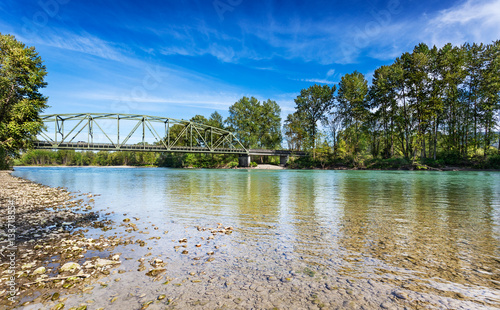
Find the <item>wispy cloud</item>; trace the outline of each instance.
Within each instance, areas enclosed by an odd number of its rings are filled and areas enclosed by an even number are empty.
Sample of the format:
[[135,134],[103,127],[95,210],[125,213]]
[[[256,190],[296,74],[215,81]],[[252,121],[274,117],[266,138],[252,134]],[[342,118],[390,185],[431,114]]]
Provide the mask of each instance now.
[[28,41],[38,46],[47,46],[70,51],[82,53],[106,59],[117,61],[125,61],[129,58],[124,55],[124,48],[119,47],[116,43],[109,42],[85,32],[79,33],[71,32],[63,30],[45,32],[44,34],[35,36],[30,39],[24,38],[22,34],[17,34],[16,37],[23,41]]
[[441,46],[449,42],[458,45],[467,42],[480,42],[487,43],[499,39],[500,27],[500,0],[486,1],[477,1],[469,0],[456,6],[439,12],[428,21],[425,31],[425,35],[431,43],[436,45]]
[[335,81],[331,81],[326,79],[300,79],[300,81],[307,82],[317,83],[324,84],[333,84],[337,83]]
[[200,47],[192,47],[188,48],[175,46],[165,47],[160,50],[160,53],[164,55],[200,56],[207,55],[213,56],[223,62],[230,63],[236,62],[242,55],[237,56],[237,54],[231,46],[224,46],[216,43],[212,43],[207,47],[202,48]]

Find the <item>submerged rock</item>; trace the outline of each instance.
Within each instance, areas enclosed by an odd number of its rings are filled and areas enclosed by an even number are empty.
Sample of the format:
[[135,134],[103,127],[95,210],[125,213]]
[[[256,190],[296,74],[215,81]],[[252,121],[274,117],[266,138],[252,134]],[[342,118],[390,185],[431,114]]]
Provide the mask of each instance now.
[[36,269],[33,271],[33,275],[38,275],[45,274],[46,272],[46,268],[42,266],[43,267],[40,267]]
[[59,310],[63,309],[65,305],[62,303],[60,303],[51,308],[51,310]]
[[57,293],[55,293],[51,296],[51,300],[54,301],[58,300],[60,295],[60,294],[56,292]]
[[78,263],[72,262],[67,262],[69,263],[65,263],[60,269],[61,272],[67,272],[65,271],[73,272],[81,269],[81,267]]
[[121,262],[120,261],[116,261],[112,260],[104,259],[99,258],[95,263],[95,266],[98,267],[102,267],[112,265],[121,264]]
[[155,268],[150,270],[145,274],[148,276],[154,277],[162,273],[166,272],[166,269],[164,268]]

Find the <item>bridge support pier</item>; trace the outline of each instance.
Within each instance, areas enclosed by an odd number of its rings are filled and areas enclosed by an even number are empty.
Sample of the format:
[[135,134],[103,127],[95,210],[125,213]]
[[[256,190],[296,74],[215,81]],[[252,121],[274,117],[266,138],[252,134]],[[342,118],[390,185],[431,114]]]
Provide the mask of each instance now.
[[280,155],[280,166],[283,166],[283,168],[286,164],[289,158],[289,155]]
[[251,159],[250,155],[242,155],[241,157],[240,155],[238,159],[239,163],[239,167],[250,167]]

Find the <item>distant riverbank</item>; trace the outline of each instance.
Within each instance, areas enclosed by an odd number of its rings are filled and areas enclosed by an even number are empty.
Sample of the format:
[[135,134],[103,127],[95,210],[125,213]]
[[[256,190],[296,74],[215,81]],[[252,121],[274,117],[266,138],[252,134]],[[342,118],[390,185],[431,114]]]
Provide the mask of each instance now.
[[[184,168],[228,169],[237,168],[239,163],[238,155],[230,154],[157,153],[145,152],[106,152],[102,151],[95,153],[90,151],[80,152],[61,150],[56,151],[44,150],[31,150],[12,162],[13,166],[69,166],[74,167],[78,166],[95,167],[151,167]],[[472,170],[483,170],[500,169],[500,154],[492,152],[486,156],[479,154],[465,158],[451,154],[440,154],[435,158],[423,158],[417,157],[409,159],[403,157],[383,158],[370,155],[335,155],[331,153],[317,153],[313,156],[299,157],[290,157],[285,168],[290,169],[369,170],[441,170],[445,171]],[[280,156],[251,156],[250,167],[243,169],[270,169],[274,167],[280,167]]]
[[[427,166],[406,165],[398,167],[351,167],[345,166],[323,167],[298,167],[282,166],[267,164],[260,164],[255,167],[227,167],[213,168],[209,167],[205,168],[201,167],[174,167],[177,169],[219,169],[223,170],[240,169],[263,170],[359,170],[382,171],[500,171],[500,169],[477,168],[471,167],[449,166],[439,167],[439,168]],[[93,165],[87,166],[50,165],[35,165],[23,166],[15,166],[12,168],[21,167],[26,167],[49,168],[53,167],[66,168],[125,168],[129,169],[138,168],[172,168],[170,167],[148,166],[130,166],[126,165],[104,166]]]

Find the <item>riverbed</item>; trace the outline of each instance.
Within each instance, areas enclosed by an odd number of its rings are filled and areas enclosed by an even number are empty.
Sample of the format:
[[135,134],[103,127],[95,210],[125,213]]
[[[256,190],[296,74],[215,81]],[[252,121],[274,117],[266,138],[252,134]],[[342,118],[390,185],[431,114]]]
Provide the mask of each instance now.
[[[65,187],[69,192],[93,194],[93,207],[111,222],[109,231],[86,229],[85,238],[113,237],[134,240],[133,244],[118,245],[114,250],[120,257],[120,264],[97,282],[88,284],[86,292],[66,294],[64,288],[58,289],[66,309],[83,305],[90,309],[192,309],[374,309],[425,308],[486,309],[500,306],[500,172],[336,171],[168,169],[156,168],[51,168],[18,167],[13,174],[51,187]],[[26,309],[49,309],[62,302],[49,300],[39,303],[25,304]],[[101,255],[95,250],[86,253],[77,263],[83,264],[89,257]]]

